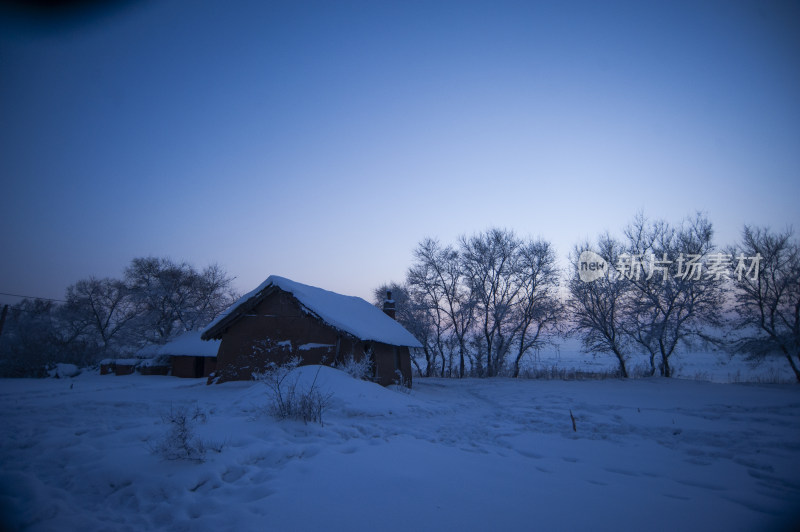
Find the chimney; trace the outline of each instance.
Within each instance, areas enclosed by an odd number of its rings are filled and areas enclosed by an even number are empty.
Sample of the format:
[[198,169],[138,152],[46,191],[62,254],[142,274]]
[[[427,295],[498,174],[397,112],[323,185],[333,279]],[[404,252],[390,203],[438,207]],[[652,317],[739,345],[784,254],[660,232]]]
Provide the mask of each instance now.
[[386,299],[383,304],[383,312],[393,319],[395,319],[395,303],[393,299],[392,300],[392,295],[391,291],[387,291],[386,295]]

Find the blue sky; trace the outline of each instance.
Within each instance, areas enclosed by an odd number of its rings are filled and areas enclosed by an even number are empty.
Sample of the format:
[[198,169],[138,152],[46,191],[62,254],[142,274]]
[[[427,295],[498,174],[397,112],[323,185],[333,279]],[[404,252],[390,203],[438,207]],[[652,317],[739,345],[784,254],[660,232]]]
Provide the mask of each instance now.
[[7,11],[0,12],[0,223],[0,292],[60,298],[69,284],[86,277],[119,276],[133,257],[153,255],[188,261],[199,267],[217,262],[235,277],[238,290],[248,291],[272,274],[366,298],[381,281],[402,280],[417,242],[430,235],[448,242],[494,225],[551,240],[564,258],[572,245],[607,229],[617,231],[638,212],[676,222],[700,209],[715,223],[718,245],[734,242],[744,223],[800,229],[800,9],[798,2],[242,2],[165,2],[131,2],[67,24],[49,26]]

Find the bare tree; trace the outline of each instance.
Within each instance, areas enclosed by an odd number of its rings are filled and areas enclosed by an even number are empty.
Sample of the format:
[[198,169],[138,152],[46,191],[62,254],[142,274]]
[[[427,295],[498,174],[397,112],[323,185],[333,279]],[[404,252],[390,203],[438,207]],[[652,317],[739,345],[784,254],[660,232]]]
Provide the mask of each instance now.
[[[609,353],[616,357],[621,375],[627,378],[629,374],[626,364],[629,357],[624,329],[626,300],[630,291],[630,285],[619,281],[617,274],[609,265],[615,263],[622,251],[622,244],[606,234],[599,239],[597,248],[593,249],[587,244],[576,247],[571,258],[573,272],[568,282],[569,297],[567,301],[567,307],[573,322],[571,332],[580,336],[584,351],[594,353]],[[579,257],[583,251],[593,251],[606,260],[606,275],[587,283],[579,277]]]
[[66,289],[66,303],[62,310],[63,318],[71,324],[70,329],[90,337],[92,341],[98,344],[101,353],[106,353],[115,346],[123,350],[127,347],[136,347],[126,336],[129,331],[131,322],[140,316],[132,300],[130,292],[122,281],[110,278],[100,279],[90,278],[86,280],[81,280]]
[[557,333],[564,314],[557,296],[558,274],[552,249],[545,241],[523,241],[511,231],[493,228],[484,232],[460,239],[458,248],[443,246],[436,240],[426,238],[415,251],[415,262],[409,270],[406,285],[412,308],[417,312],[416,322],[425,326],[430,353],[429,366],[437,358],[441,361],[440,375],[456,374],[453,363],[456,354],[458,364],[457,373],[461,378],[466,374],[467,360],[472,374],[491,376],[497,375],[507,368],[507,358],[513,352],[513,372],[516,377],[525,354],[546,344]]
[[777,354],[786,358],[799,383],[800,378],[800,243],[795,239],[791,229],[778,233],[762,228],[744,226],[741,244],[730,250],[735,262],[733,281],[736,287],[736,328],[749,334],[735,343],[737,349],[755,359]]
[[141,327],[147,341],[153,343],[164,343],[179,333],[199,328],[210,321],[236,299],[231,287],[232,280],[219,266],[210,266],[200,273],[187,263],[177,263],[165,258],[135,258],[125,272],[125,280],[141,318]]
[[468,290],[465,286],[458,252],[451,246],[443,247],[438,241],[429,238],[420,243],[414,252],[415,261],[407,274],[407,282],[414,297],[421,303],[431,319],[434,329],[436,349],[440,354],[442,362],[442,377],[446,366],[451,364],[450,356],[455,346],[459,359],[459,376],[464,377],[467,352],[468,335],[474,319],[473,304]]
[[463,236],[460,241],[461,253],[461,264],[466,285],[469,289],[471,299],[474,303],[476,321],[479,328],[479,341],[482,345],[486,360],[486,368],[487,376],[497,375],[501,368],[517,329],[512,323],[518,294],[521,288],[517,267],[519,241],[513,232],[494,228],[468,238]]
[[222,267],[217,264],[212,264],[200,271],[194,271],[193,288],[194,288],[193,311],[191,315],[191,321],[186,324],[191,330],[204,326],[229,307],[239,296],[232,287],[233,280]]
[[661,374],[666,377],[672,376],[670,358],[680,344],[691,345],[697,340],[707,338],[706,327],[720,325],[723,283],[729,272],[725,269],[724,254],[714,253],[712,223],[700,213],[675,228],[663,221],[649,222],[641,214],[624,230],[628,240],[626,252],[618,257],[616,267],[622,280],[627,281],[632,287],[625,314],[624,329],[633,340],[650,353],[651,371],[655,372],[655,358],[658,358]]
[[553,337],[561,332],[561,327],[565,318],[564,306],[558,298],[559,272],[557,267],[555,254],[550,243],[543,240],[532,240],[518,245],[514,281],[518,286],[513,320],[514,326],[513,336],[517,338],[517,350],[514,360],[513,376],[518,378],[520,371],[520,363],[524,355],[532,349],[538,349],[551,342]]

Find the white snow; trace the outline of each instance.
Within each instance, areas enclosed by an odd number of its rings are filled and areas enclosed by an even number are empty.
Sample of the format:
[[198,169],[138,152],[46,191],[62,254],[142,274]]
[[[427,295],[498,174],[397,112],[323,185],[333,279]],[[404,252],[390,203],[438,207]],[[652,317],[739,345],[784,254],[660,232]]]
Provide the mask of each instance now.
[[157,357],[155,358],[143,360],[139,362],[138,367],[159,367],[164,366],[169,364],[169,359],[165,359],[161,357]]
[[200,339],[201,331],[190,331],[179,336],[170,342],[159,347],[155,354],[159,355],[182,356],[190,356],[213,357],[217,356],[220,340],[214,340],[204,341]]
[[[723,350],[708,349],[679,350],[672,356],[670,363],[674,377],[723,383],[737,382],[796,383],[796,378],[785,358],[781,357],[769,358],[754,364],[748,361],[742,356],[733,356]],[[604,373],[615,372],[618,368],[616,357],[610,354],[590,354],[582,351],[579,340],[573,338],[561,339],[555,348],[544,349],[539,352],[532,352],[523,359],[523,371],[531,369],[561,371],[565,372]],[[648,357],[642,352],[627,361],[628,371],[637,374],[646,374],[649,368]]]
[[162,345],[156,344],[149,344],[136,351],[134,354],[135,357],[141,359],[151,358],[152,357],[157,356]]
[[302,351],[314,349],[319,348],[331,348],[336,346],[334,344],[312,343],[306,343],[298,346],[298,350]]
[[79,368],[74,364],[62,363],[57,363],[54,368],[53,368],[47,372],[50,377],[61,378],[71,378],[77,376],[81,372]]
[[[2,380],[0,390],[4,435],[0,440],[0,529],[51,530],[399,530],[783,530],[800,524],[800,421],[798,385],[719,384],[671,379],[573,381],[416,379],[409,395],[357,380],[329,367],[299,367],[301,386],[316,377],[321,388],[334,394],[322,425],[290,421],[279,422],[266,415],[266,386],[256,382],[230,382],[207,387],[204,379],[190,380],[156,376],[103,376],[85,373],[68,380]],[[197,426],[198,437],[225,444],[204,463],[166,461],[149,450],[168,430],[160,415],[182,404],[204,410],[208,421]],[[575,417],[577,431],[573,431],[570,410]]]
[[143,359],[137,358],[128,358],[124,359],[114,359],[116,360],[114,362],[118,365],[128,365],[135,366],[141,363]]
[[416,338],[396,321],[385,314],[378,308],[359,297],[344,295],[300,283],[281,277],[272,275],[254,290],[244,295],[207,326],[204,332],[211,329],[239,307],[269,287],[274,286],[293,295],[306,309],[333,327],[366,341],[377,341],[392,345],[415,347],[422,347]]

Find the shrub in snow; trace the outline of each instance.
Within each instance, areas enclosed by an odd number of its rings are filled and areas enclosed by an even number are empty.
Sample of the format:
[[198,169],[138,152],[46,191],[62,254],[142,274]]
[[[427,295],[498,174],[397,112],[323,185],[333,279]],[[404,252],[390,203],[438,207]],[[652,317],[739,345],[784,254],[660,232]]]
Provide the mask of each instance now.
[[390,387],[397,391],[407,394],[410,394],[411,390],[409,384],[405,378],[400,370],[395,370],[396,377]]
[[366,380],[372,380],[373,373],[373,366],[371,358],[365,354],[360,359],[356,360],[352,352],[346,356],[343,363],[338,368],[357,379]]
[[306,422],[317,422],[323,424],[323,413],[329,404],[333,393],[322,393],[317,384],[318,369],[310,386],[306,388],[299,386],[299,374],[294,371],[303,359],[299,357],[295,357],[280,366],[271,362],[265,371],[252,374],[254,379],[265,384],[269,390],[270,398],[269,411],[276,419],[296,419]]
[[198,423],[205,423],[208,415],[195,405],[192,409],[185,406],[171,407],[169,412],[162,415],[162,421],[167,427],[167,432],[150,450],[168,460],[186,460],[200,462],[205,461],[205,456],[208,450],[220,452],[223,446],[197,438],[195,428]]

